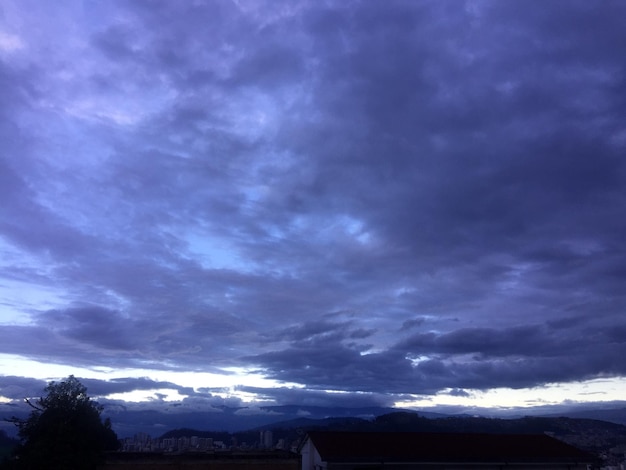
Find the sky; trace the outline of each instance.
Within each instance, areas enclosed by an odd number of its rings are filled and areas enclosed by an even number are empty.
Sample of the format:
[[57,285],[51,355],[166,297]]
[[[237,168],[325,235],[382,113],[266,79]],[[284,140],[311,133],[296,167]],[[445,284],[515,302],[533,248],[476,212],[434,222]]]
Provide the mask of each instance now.
[[217,0],[176,2],[155,0],[3,0],[0,11],[0,404],[13,405],[41,393],[46,382],[75,374],[102,403],[157,408],[173,402],[195,409],[268,405],[369,405],[440,409],[450,407],[517,408],[588,403],[613,403],[626,399],[626,71],[626,5],[622,1],[550,0],[531,5],[524,0],[306,1]]

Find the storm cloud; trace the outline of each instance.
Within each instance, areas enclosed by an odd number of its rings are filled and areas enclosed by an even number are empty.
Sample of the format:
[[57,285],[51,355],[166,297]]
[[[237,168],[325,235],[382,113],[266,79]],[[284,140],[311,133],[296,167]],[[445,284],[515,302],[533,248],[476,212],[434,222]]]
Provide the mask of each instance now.
[[[52,4],[7,1],[0,9],[0,355],[92,370],[118,370],[122,375],[89,383],[98,395],[164,389],[217,406],[223,395],[212,395],[210,382],[192,387],[154,378],[123,375],[128,370],[242,374],[236,391],[277,403],[329,403],[332,399],[386,405],[413,395],[471,397],[471,391],[626,377],[625,285],[626,281],[626,89],[624,3],[550,0],[533,9],[521,1],[251,2],[109,2],[91,5],[66,0]],[[44,382],[24,371],[24,377],[1,376],[0,395],[12,399]],[[246,373],[276,381],[274,389],[247,382]]]

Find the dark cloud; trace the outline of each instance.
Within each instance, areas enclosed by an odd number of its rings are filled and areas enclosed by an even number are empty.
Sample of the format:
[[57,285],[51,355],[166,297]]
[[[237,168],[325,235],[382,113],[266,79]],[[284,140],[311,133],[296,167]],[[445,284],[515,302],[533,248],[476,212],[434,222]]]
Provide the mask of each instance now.
[[8,376],[0,376],[0,395],[4,397],[16,400],[21,400],[32,397],[41,396],[43,391],[47,384],[45,381],[26,377]]
[[362,339],[372,335],[376,331],[360,328],[350,331],[349,327],[351,322],[336,322],[321,320],[323,321],[310,321],[289,327],[281,331],[272,334],[271,338],[288,340],[292,342],[301,342],[316,343],[320,341],[327,341],[333,338],[338,338],[342,339],[348,337],[355,339]]
[[471,396],[469,393],[462,389],[454,389],[449,392],[449,395],[453,396],[464,397],[469,397]]
[[329,407],[339,407],[356,408],[393,406],[394,402],[394,398],[387,394],[357,392],[353,393],[330,394],[325,391],[294,388],[279,387],[273,388],[264,388],[244,386],[239,386],[238,390],[254,394],[262,399],[266,400],[270,403],[277,403],[298,404],[302,406]]
[[590,327],[564,336],[561,330],[554,330],[538,324],[504,329],[482,328],[463,328],[444,334],[431,332],[413,334],[386,351],[365,353],[343,344],[337,337],[302,341],[285,350],[263,354],[249,359],[264,367],[264,372],[281,380],[305,383],[322,390],[331,388],[333,383],[346,390],[367,390],[382,393],[400,393],[429,394],[446,388],[487,390],[494,387],[506,387],[517,388],[532,387],[555,380],[564,382],[610,376],[622,376],[626,371],[619,358],[626,350],[626,342],[621,328]]
[[[624,65],[622,57],[626,36],[619,20],[626,12],[622,3],[550,2],[538,10],[513,2],[352,2],[330,5],[306,1],[245,4],[227,1],[181,5],[158,1],[147,4],[108,3],[88,12],[68,8],[62,19],[45,6],[28,13],[14,1],[2,21],[8,31],[0,37],[0,237],[1,353],[75,366],[233,373],[231,368],[258,370],[263,376],[306,388],[267,390],[242,383],[240,390],[275,400],[324,401],[327,391],[344,392],[347,399],[389,403],[383,394],[450,394],[471,399],[471,389],[532,387],[562,381],[624,377],[625,194]],[[183,387],[151,377],[89,383],[100,394],[166,388],[177,390],[196,405],[220,399],[222,386]]]
[[425,318],[416,318],[412,319],[409,319],[404,321],[402,325],[401,330],[408,330],[417,327],[421,325],[425,322]]
[[132,341],[128,334],[128,329],[124,327],[126,322],[117,312],[97,307],[87,307],[70,309],[63,311],[54,310],[45,313],[40,322],[46,324],[53,331],[58,332],[59,335],[86,343],[95,349],[132,350]]

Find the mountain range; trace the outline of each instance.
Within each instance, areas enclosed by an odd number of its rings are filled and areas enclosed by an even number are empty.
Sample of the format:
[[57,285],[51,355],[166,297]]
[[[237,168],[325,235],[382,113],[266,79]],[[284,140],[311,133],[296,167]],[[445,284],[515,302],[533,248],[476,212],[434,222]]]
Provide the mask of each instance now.
[[[232,433],[258,428],[274,427],[282,423],[289,422],[308,424],[321,420],[333,418],[357,418],[366,421],[371,421],[380,416],[400,411],[416,411],[387,407],[345,407],[292,405],[245,407],[215,407],[190,409],[174,404],[164,407],[137,408],[105,404],[103,416],[110,418],[114,429],[120,438],[130,437],[141,432],[154,436],[159,436],[170,430],[183,428],[204,430],[221,431]],[[468,416],[482,416],[494,418],[520,418],[526,414],[534,416],[581,418],[601,420],[618,424],[626,425],[626,407],[623,401],[610,408],[591,407],[585,408],[531,410],[524,412],[496,413],[489,409],[474,410],[470,413],[440,413],[416,410],[420,417],[433,419]],[[25,417],[30,410],[24,407],[18,407],[0,403],[0,421],[12,416]],[[0,429],[13,436],[16,427],[3,420]]]
[[[331,407],[284,405],[252,408],[221,407],[217,408],[185,411],[174,407],[165,411],[145,410],[105,409],[105,416],[110,417],[115,430],[120,437],[132,436],[138,432],[144,432],[153,436],[158,436],[172,429],[186,428],[228,432],[233,433],[258,428],[269,428],[291,422],[309,423],[332,418],[355,418],[370,422],[380,416],[400,411],[409,411],[385,407]],[[626,426],[626,407],[610,409],[583,409],[570,412],[538,414],[532,416],[581,418],[601,420]],[[420,417],[432,419],[471,416],[467,414],[456,414],[452,415],[432,412],[417,411]],[[524,415],[510,415],[490,416],[501,418],[518,418]],[[484,413],[478,416],[489,416]]]

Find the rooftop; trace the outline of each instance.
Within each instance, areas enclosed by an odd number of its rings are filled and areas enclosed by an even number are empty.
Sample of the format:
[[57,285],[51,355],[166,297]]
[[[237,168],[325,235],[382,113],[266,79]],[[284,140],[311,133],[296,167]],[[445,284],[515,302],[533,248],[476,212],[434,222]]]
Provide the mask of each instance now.
[[590,462],[594,460],[588,453],[546,435],[504,434],[432,433],[400,432],[396,433],[374,432],[332,432],[312,431],[308,435],[323,460],[328,462],[367,461],[383,461],[458,462],[462,461],[485,462]]

